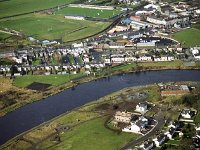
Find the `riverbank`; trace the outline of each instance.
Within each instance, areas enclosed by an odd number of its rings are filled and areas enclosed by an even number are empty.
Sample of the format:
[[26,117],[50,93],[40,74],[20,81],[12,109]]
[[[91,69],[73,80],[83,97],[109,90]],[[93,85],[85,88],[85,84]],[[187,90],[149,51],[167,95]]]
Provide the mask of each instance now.
[[28,104],[41,100],[59,93],[67,89],[72,89],[81,84],[95,80],[102,78],[106,78],[113,75],[128,73],[151,71],[166,70],[200,70],[200,66],[197,62],[197,65],[193,66],[187,66],[181,61],[176,61],[172,62],[160,62],[154,63],[156,62],[148,63],[141,63],[123,64],[115,66],[101,70],[100,71],[95,73],[95,75],[86,76],[81,78],[78,77],[77,79],[75,78],[69,82],[54,86],[52,86],[45,91],[32,91],[28,90],[25,88],[20,88],[21,91],[28,91],[28,94],[25,94],[26,95],[19,98],[23,99],[23,101],[7,107],[3,109],[0,111],[0,115],[1,117],[7,114],[8,113]]
[[[5,144],[0,147],[4,149],[51,149],[64,149],[75,149],[80,148],[80,146],[84,149],[91,149],[91,148],[105,150],[114,148],[118,149],[130,141],[137,139],[140,136],[138,135],[126,133],[122,133],[117,131],[110,130],[104,126],[107,119],[113,116],[116,111],[121,110],[133,111],[135,104],[144,100],[156,104],[146,115],[151,117],[152,115],[156,114],[159,110],[157,106],[162,104],[163,109],[163,113],[166,118],[172,119],[176,119],[179,113],[174,110],[180,110],[186,106],[184,105],[179,105],[179,103],[171,104],[177,101],[181,102],[181,96],[175,97],[161,97],[159,91],[159,87],[154,84],[152,85],[146,85],[134,87],[129,87],[102,97],[96,101],[91,102],[73,110],[60,115],[30,130],[25,132],[10,140]],[[132,97],[138,93],[146,93],[148,97],[140,99],[134,98]],[[198,84],[197,82],[182,82],[182,84],[186,84],[197,87]],[[99,139],[103,139],[103,148],[101,142],[95,138],[99,136]]]
[[[116,133],[109,130],[105,129],[103,125],[108,116],[109,117],[113,115],[113,113],[109,111],[104,110],[103,108],[99,109],[98,107],[106,103],[106,104],[113,105],[117,104],[123,101],[120,97],[120,100],[119,98],[122,94],[126,95],[128,91],[133,90],[131,91],[135,91],[142,88],[142,86],[137,86],[139,87],[127,88],[123,89],[119,91],[112,93],[104,97],[103,97],[96,101],[88,103],[83,106],[77,108],[72,111],[67,112],[56,117],[46,122],[45,122],[38,126],[21,134],[5,143],[0,148],[7,149],[12,148],[29,149],[35,147],[34,148],[38,147],[38,145],[42,144],[40,148],[44,148],[43,142],[45,142],[53,137],[57,134],[62,135],[68,132],[68,130],[65,131],[64,127],[69,127],[69,132],[74,129],[72,128],[78,128],[83,125],[85,126],[85,123],[90,126],[90,127],[95,125],[95,124],[99,124],[98,129],[100,127],[102,132],[107,134],[101,138],[106,138],[108,133],[110,135],[107,137],[113,137],[117,140],[115,144],[117,144],[118,148],[123,145],[127,143],[130,140],[137,137],[139,137],[134,134],[132,134]],[[108,138],[107,144],[111,142]],[[55,140],[51,143],[56,144]],[[124,142],[122,143],[124,144],[120,144],[120,141]],[[110,144],[111,147],[114,144]],[[30,142],[31,144],[32,142],[32,147],[31,146]],[[127,141],[125,142],[122,141]],[[48,146],[49,142],[47,145]]]

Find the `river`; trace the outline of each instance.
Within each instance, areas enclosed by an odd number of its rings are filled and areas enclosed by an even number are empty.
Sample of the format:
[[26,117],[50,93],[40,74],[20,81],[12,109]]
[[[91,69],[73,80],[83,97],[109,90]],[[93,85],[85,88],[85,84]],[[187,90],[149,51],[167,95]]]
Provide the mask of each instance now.
[[127,87],[143,85],[157,83],[161,82],[178,81],[200,81],[200,70],[164,70],[162,71],[148,71],[136,73],[130,73],[122,75],[115,75],[108,78],[98,79],[98,80],[78,85],[75,89],[68,89],[64,91],[53,96],[51,96],[43,100],[32,103],[22,107],[12,112],[11,112],[0,118],[0,144],[4,143],[10,139],[36,126],[57,116],[89,102],[97,100],[101,97],[124,88]]

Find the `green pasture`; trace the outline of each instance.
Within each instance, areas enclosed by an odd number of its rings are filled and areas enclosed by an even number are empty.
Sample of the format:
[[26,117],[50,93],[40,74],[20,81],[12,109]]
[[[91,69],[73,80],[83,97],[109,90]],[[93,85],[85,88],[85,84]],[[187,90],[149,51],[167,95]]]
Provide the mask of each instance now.
[[30,12],[43,9],[54,7],[58,5],[64,4],[68,4],[77,1],[75,0],[1,0],[0,3],[0,17],[2,17],[14,15],[24,13]]
[[173,38],[179,41],[180,43],[181,41],[181,44],[187,47],[190,47],[200,45],[200,31],[199,29],[191,28],[190,29],[186,29],[182,31],[178,32],[173,35]]
[[0,27],[3,27],[16,30],[23,33],[28,36],[31,36],[37,39],[43,40],[45,39],[52,40],[57,39],[61,39],[65,42],[82,38],[92,35],[102,30],[107,27],[110,23],[106,22],[99,22],[83,20],[77,20],[65,19],[64,16],[54,15],[49,15],[33,14],[31,15],[30,15],[18,17],[4,21],[0,22]]
[[100,18],[109,18],[116,15],[120,13],[120,10],[119,9],[109,10],[105,10],[93,9],[83,8],[71,7],[67,7],[63,9],[62,9],[57,12],[56,13],[56,14],[69,15],[78,15],[91,17]]

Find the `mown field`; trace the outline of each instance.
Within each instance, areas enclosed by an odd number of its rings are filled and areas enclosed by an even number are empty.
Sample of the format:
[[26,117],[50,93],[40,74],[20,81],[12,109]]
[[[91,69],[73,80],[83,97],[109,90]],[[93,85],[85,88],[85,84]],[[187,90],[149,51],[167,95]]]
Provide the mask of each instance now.
[[182,45],[188,47],[200,45],[200,31],[199,29],[191,28],[189,29],[187,29],[180,32],[175,33],[173,36],[173,38],[179,41],[179,43],[180,41]]
[[121,12],[119,9],[109,10],[100,10],[96,9],[80,8],[71,7],[67,7],[63,9],[62,9],[57,12],[56,13],[56,14],[67,15],[78,15],[91,17],[100,18],[109,18],[118,14]]
[[59,5],[63,4],[67,4],[78,1],[79,0],[1,0],[0,3],[0,17],[2,17],[14,15],[24,13],[30,12],[43,9],[50,8]]
[[13,85],[17,86],[18,87],[25,87],[33,83],[34,82],[42,83],[46,84],[50,84],[54,86],[56,86],[70,81],[70,80],[84,76],[85,75],[81,73],[79,74],[74,74],[74,75],[72,74],[68,75],[70,74],[64,75],[47,75],[49,76],[43,75],[29,75],[18,77],[15,79],[14,80]]
[[63,15],[59,16],[60,15],[49,15],[34,14],[30,15],[18,17],[4,21],[0,22],[0,26],[3,27],[16,30],[21,32],[28,36],[31,36],[42,40],[47,39],[51,40],[56,39],[63,39],[63,41],[69,41],[86,37],[94,34],[102,30],[107,27],[110,23],[105,22],[85,21],[87,20],[82,21],[65,19]]
[[118,149],[125,144],[131,139],[137,137],[137,135],[130,133],[120,133],[114,132],[104,127],[105,118],[100,118],[85,123],[64,134],[61,135],[62,142],[61,143],[56,145],[51,142],[47,140],[37,147],[39,149],[57,149],[76,150],[80,149],[83,150],[89,150],[93,149],[98,150],[105,150]]

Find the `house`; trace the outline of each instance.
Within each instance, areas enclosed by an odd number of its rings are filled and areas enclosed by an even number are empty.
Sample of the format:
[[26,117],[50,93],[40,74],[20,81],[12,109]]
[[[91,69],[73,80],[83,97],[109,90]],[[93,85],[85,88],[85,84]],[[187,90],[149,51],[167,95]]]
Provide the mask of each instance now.
[[145,130],[145,129],[148,124],[148,119],[143,116],[140,116],[142,117],[138,117],[140,118],[134,122],[131,122],[131,125],[128,126],[123,129],[122,130],[122,131],[127,132],[137,133],[141,134],[142,131]]
[[126,112],[122,111],[121,113],[121,111],[117,111],[114,117],[115,121],[117,122],[130,123],[131,120],[133,116],[133,113],[131,112]]
[[196,135],[200,140],[200,127],[199,127],[197,128],[196,129]]
[[172,139],[173,136],[176,130],[176,129],[172,127],[170,128],[169,128],[167,132],[164,133],[164,136],[165,134],[168,139]]
[[136,105],[136,111],[140,112],[144,112],[147,111],[148,105],[147,107],[147,103],[143,102],[144,103],[140,103]]
[[139,149],[142,150],[151,150],[152,149],[154,145],[153,141],[148,141],[144,143],[139,146]]
[[187,119],[191,118],[193,114],[191,110],[189,109],[183,109],[181,113],[181,115],[182,117]]
[[177,129],[180,125],[179,121],[175,121],[173,122],[167,127]]
[[156,146],[156,147],[160,147],[165,141],[166,140],[166,136],[164,134],[160,134],[159,136],[154,139],[153,140]]

